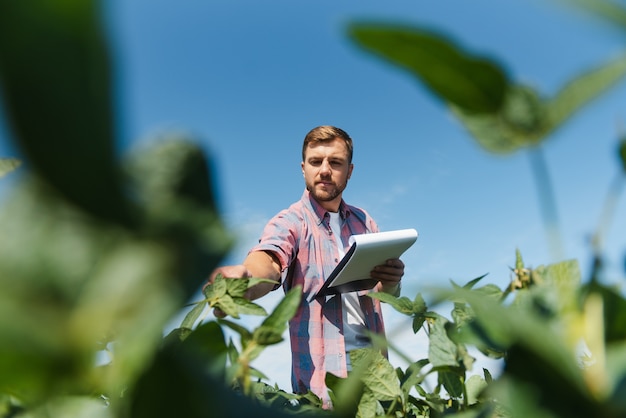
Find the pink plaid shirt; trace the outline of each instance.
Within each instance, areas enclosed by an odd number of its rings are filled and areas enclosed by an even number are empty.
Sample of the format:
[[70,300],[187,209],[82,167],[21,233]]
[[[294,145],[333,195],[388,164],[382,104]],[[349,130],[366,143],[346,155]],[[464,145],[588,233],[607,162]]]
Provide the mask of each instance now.
[[[327,371],[341,377],[347,376],[346,354],[343,334],[342,305],[340,297],[308,299],[318,291],[339,261],[339,252],[329,223],[330,215],[305,191],[300,200],[281,212],[268,222],[257,245],[251,251],[269,251],[277,256],[284,274],[283,286],[285,291],[300,284],[303,289],[303,298],[299,309],[289,325],[292,355],[292,386],[295,393],[306,393],[309,389],[329,405],[325,376]],[[378,226],[365,210],[348,205],[342,200],[339,210],[341,218],[341,241],[347,251],[350,235],[378,232]],[[376,333],[385,334],[380,302],[365,296],[369,291],[360,291],[359,297],[368,328]]]

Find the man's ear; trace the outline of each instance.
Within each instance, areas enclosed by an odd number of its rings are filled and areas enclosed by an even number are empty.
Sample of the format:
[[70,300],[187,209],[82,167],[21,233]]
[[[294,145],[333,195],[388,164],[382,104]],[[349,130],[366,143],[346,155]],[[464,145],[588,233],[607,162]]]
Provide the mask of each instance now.
[[349,168],[349,169],[347,177],[347,179],[351,179],[349,178],[351,177],[354,166],[351,162]]
[[305,175],[304,172],[304,162],[301,162],[301,169],[303,177]]

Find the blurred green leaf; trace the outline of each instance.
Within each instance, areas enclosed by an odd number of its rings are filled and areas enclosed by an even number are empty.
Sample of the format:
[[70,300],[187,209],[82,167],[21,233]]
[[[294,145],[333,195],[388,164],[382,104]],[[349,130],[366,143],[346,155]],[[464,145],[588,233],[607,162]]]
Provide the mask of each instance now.
[[578,293],[581,281],[581,274],[577,260],[568,260],[561,262],[552,264],[545,266],[539,266],[529,272],[533,281],[533,285],[518,293],[513,303],[515,306],[530,310],[535,310],[542,313],[544,316],[567,315],[576,312],[579,306]]
[[626,74],[626,55],[623,55],[597,68],[580,75],[571,81],[560,90],[554,98],[546,102],[546,123],[544,136],[549,134],[561,125],[577,111],[605,92],[623,78]]
[[212,195],[213,191],[210,174],[211,165],[210,160],[192,138],[179,134],[160,136],[157,141],[135,149],[124,161],[124,173],[128,183],[127,192],[141,216],[141,233],[154,239],[166,242],[179,258],[180,262],[176,279],[183,292],[182,297],[187,300],[197,292],[198,288],[206,279],[206,274],[219,263],[232,244],[232,239],[219,219]]
[[368,23],[353,23],[349,29],[349,36],[361,47],[408,71],[422,81],[427,88],[443,101],[453,104],[468,113],[478,113],[495,112],[502,106],[508,82],[506,75],[494,61],[471,55],[463,51],[441,34],[434,33],[420,28]]
[[539,406],[551,411],[556,416],[590,416],[615,417],[620,416],[603,411],[601,404],[594,401],[587,390],[581,385],[582,372],[578,371],[581,377],[574,379],[560,367],[563,362],[556,362],[549,358],[551,348],[540,348],[535,343],[529,344],[520,341],[508,349],[505,371],[508,375],[525,384],[532,385],[532,391],[538,397],[534,400]]
[[609,345],[607,348],[606,371],[610,386],[615,388],[611,395],[610,401],[618,406],[621,411],[626,411],[626,379],[624,378],[626,375],[626,341],[622,339],[621,341],[617,341]]
[[527,86],[509,86],[506,94],[504,103],[498,111],[485,114],[471,114],[456,106],[452,107],[454,114],[458,117],[469,132],[485,150],[495,153],[512,153],[520,148],[535,145],[543,138],[545,121],[545,111],[537,92]]
[[210,335],[217,330],[210,326],[213,329],[197,341],[190,337],[186,342],[193,342],[193,349],[187,343],[180,346],[166,346],[160,351],[129,393],[132,408],[121,416],[136,418],[142,418],[166,416],[182,416],[190,418],[214,416],[218,417],[231,418],[253,415],[256,417],[277,418],[289,416],[285,411],[267,407],[226,387],[221,379],[216,377],[198,365],[211,358],[208,352],[201,350],[210,340]]
[[[553,325],[537,314],[532,306],[503,306],[491,299],[469,291],[459,291],[475,311],[476,319],[487,336],[494,342],[504,347],[510,347],[516,344],[526,352],[531,352],[543,362],[551,364],[549,373],[558,373],[561,379],[566,379],[571,387],[575,387],[577,392],[584,393],[585,389],[582,373],[576,362],[572,351],[563,340],[555,336]],[[545,369],[526,366],[529,371],[537,372]],[[523,357],[520,357],[520,367],[523,367]],[[543,377],[536,376],[537,380]]]
[[621,29],[626,30],[626,7],[618,1],[594,0],[565,0],[565,3],[577,5],[593,13],[609,22],[616,24]]
[[212,321],[200,325],[185,339],[180,348],[182,350],[193,353],[198,358],[198,366],[204,366],[211,375],[223,378],[226,366],[227,354],[228,349],[225,340],[224,333],[218,323]]
[[626,332],[626,300],[619,288],[613,288],[597,282],[589,282],[582,289],[585,295],[598,294],[602,297],[603,305],[604,336],[607,343],[617,343],[625,340]]
[[176,134],[163,134],[155,138],[150,144],[139,147],[126,159],[126,173],[134,185],[134,198],[140,202],[151,202],[150,206],[140,205],[155,216],[168,210],[171,205],[186,202],[195,207],[214,211],[216,207],[214,197],[214,188],[212,182],[212,173],[210,161],[208,161],[205,153],[191,136],[178,133]]
[[0,161],[0,178],[15,170],[15,169],[21,165],[21,161],[17,159],[13,158],[1,158]]
[[618,82],[626,73],[626,56],[623,56],[600,67],[578,76],[561,89],[552,100],[543,100],[537,91],[527,86],[513,85],[508,88],[503,105],[495,111],[487,114],[473,114],[464,110],[458,106],[453,106],[453,111],[480,145],[488,151],[495,153],[510,153],[524,147],[530,147],[541,143],[544,139],[578,111]]
[[133,224],[133,217],[122,191],[114,150],[116,129],[113,116],[109,54],[98,15],[100,2],[85,0],[70,0],[47,2],[26,0],[0,2],[0,82],[8,126],[15,140],[23,151],[31,167],[47,182],[73,203],[92,214],[127,225]]

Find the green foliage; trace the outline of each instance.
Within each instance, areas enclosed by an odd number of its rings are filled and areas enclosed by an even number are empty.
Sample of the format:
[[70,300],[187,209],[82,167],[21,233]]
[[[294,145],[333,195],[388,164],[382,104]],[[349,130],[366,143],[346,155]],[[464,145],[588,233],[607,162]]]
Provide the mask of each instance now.
[[[287,324],[301,302],[301,288],[290,290],[271,314],[243,297],[246,291],[264,279],[227,279],[220,277],[203,289],[204,299],[192,304],[180,327],[163,338],[163,328],[205,281],[205,277],[227,252],[232,241],[216,213],[209,161],[189,137],[170,138],[118,161],[115,155],[108,52],[98,17],[98,2],[85,0],[39,1],[0,1],[0,82],[10,130],[33,170],[25,174],[0,208],[0,351],[0,417],[83,416],[109,418],[169,416],[274,417],[292,416],[517,417],[625,416],[626,407],[626,300],[622,292],[600,282],[601,246],[596,244],[592,279],[584,285],[575,259],[530,269],[517,250],[510,284],[503,290],[492,284],[479,285],[484,276],[436,294],[439,301],[453,304],[449,319],[434,310],[419,293],[413,299],[380,293],[371,295],[411,319],[413,333],[424,332],[429,336],[428,356],[395,369],[384,354],[388,348],[407,358],[393,344],[372,336],[376,347],[350,353],[353,370],[346,379],[327,375],[334,411],[321,410],[322,401],[312,393],[294,395],[264,382],[267,378],[252,365],[264,349],[281,341]],[[616,83],[626,72],[626,58],[620,58],[572,80],[550,101],[528,86],[514,85],[496,62],[466,53],[440,34],[415,28],[362,24],[351,26],[351,37],[365,48],[411,72],[450,107],[482,146],[493,152],[510,152],[540,143],[571,116]],[[614,3],[576,1],[624,28],[624,9]],[[475,371],[471,348],[503,361],[503,371],[495,377],[489,370]],[[249,314],[267,316],[251,331],[235,320]],[[203,311],[217,308],[234,318],[204,322]],[[619,142],[619,180],[626,171],[626,141]],[[1,159],[0,177],[18,167],[17,159]],[[224,327],[233,330],[239,341],[225,340]]]

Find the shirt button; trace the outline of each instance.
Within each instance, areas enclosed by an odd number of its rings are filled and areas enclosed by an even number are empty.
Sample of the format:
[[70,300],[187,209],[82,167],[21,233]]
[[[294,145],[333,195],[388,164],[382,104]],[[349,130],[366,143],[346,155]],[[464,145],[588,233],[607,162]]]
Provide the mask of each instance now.
[[340,261],[336,258],[333,260],[336,262]]

